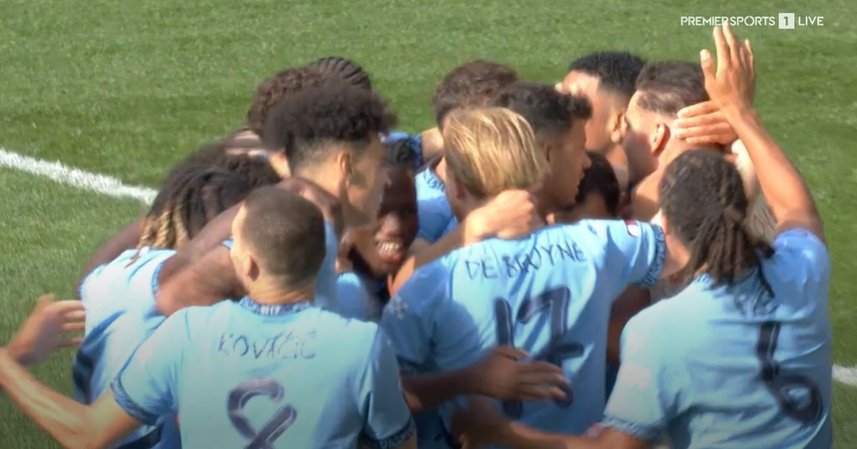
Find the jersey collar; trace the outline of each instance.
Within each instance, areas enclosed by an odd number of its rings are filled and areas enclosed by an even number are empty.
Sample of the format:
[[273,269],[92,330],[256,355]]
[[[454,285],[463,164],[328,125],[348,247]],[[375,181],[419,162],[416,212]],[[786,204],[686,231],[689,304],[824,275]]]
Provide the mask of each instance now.
[[312,306],[312,301],[308,300],[286,304],[259,304],[246,296],[239,301],[240,306],[256,314],[264,316],[281,316],[299,312]]

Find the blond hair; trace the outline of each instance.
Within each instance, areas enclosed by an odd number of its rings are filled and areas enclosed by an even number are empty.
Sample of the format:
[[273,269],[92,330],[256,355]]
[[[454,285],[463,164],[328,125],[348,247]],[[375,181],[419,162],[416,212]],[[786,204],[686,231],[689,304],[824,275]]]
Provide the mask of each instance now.
[[469,193],[479,198],[491,197],[507,189],[529,189],[540,183],[549,172],[549,166],[544,153],[538,146],[531,127],[523,117],[505,108],[492,107],[488,108],[460,109],[449,113],[443,131],[446,163],[456,179],[466,188]]

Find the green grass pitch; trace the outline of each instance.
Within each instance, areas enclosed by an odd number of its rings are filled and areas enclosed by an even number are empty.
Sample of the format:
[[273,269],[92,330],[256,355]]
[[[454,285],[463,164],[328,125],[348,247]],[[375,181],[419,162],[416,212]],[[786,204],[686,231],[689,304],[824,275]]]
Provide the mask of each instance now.
[[[561,78],[570,60],[590,50],[628,49],[651,59],[697,59],[698,49],[712,47],[709,27],[680,26],[681,15],[772,15],[783,12],[824,17],[824,26],[782,30],[772,27],[739,27],[737,32],[753,41],[758,71],[757,103],[765,121],[807,178],[825,218],[834,267],[829,303],[834,331],[834,362],[845,367],[856,365],[857,265],[852,255],[857,253],[857,79],[853,75],[857,62],[857,10],[846,0],[816,2],[811,6],[765,1],[750,3],[737,1],[575,2],[566,0],[473,2],[400,0],[317,1],[219,0],[120,2],[100,0],[0,0],[0,148],[119,177],[126,183],[155,186],[170,165],[195,148],[239,126],[256,83],[284,67],[305,63],[322,56],[341,55],[353,58],[369,70],[379,91],[392,103],[405,130],[415,131],[431,125],[429,98],[435,84],[446,71],[469,58],[482,57],[509,63],[528,79],[553,82]],[[68,297],[83,264],[98,244],[145,209],[134,201],[109,198],[8,169],[0,169],[0,254],[0,305],[0,341],[7,340],[38,294],[49,290]],[[0,448],[41,449],[55,446],[0,394]],[[837,448],[857,447],[857,388],[836,383],[833,393]],[[70,351],[33,370],[40,378],[65,392],[70,391]]]

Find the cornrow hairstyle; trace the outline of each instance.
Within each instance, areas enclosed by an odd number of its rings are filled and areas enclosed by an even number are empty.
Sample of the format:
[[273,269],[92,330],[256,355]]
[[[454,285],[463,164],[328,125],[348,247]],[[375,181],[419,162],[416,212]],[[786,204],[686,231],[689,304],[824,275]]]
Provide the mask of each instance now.
[[618,207],[621,191],[614,169],[606,158],[606,157],[599,153],[591,151],[586,151],[591,161],[591,165],[586,171],[580,183],[578,192],[575,201],[576,204],[582,204],[587,196],[593,193],[598,193],[603,197],[608,213],[612,216],[618,216]]
[[569,67],[569,71],[577,71],[585,73],[599,79],[599,89],[604,89],[608,91],[621,94],[629,99],[635,93],[635,83],[641,71],[645,65],[645,59],[625,51],[602,51],[589,54],[574,60]]
[[370,90],[372,90],[372,84],[369,74],[357,63],[347,58],[335,56],[329,56],[317,60],[309,64],[308,67],[316,69],[325,75],[338,77],[352,85]]
[[[690,260],[681,273],[683,280],[688,281],[702,269],[708,274],[715,285],[731,285],[760,265],[761,258],[771,256],[774,250],[765,242],[753,236],[745,226],[745,221],[748,211],[748,200],[745,193],[743,181],[735,167],[724,159],[721,153],[708,150],[693,150],[682,154],[669,165],[660,186],[659,199],[661,209],[672,230],[687,247],[690,253]],[[773,293],[761,270],[757,270],[768,294]]]
[[253,190],[252,186],[239,176],[222,169],[198,165],[185,165],[177,167],[170,172],[144,220],[138,248],[147,247],[166,249],[179,249],[191,239],[213,218],[241,201]]
[[397,140],[385,142],[384,145],[387,153],[386,156],[386,164],[393,167],[400,167],[413,169],[416,158],[416,155],[406,138]]
[[442,129],[444,119],[453,109],[482,107],[487,105],[497,94],[502,89],[518,80],[518,74],[508,66],[494,62],[483,60],[473,60],[457,67],[450,71],[438,85],[432,97],[432,102],[437,126]]
[[307,87],[322,85],[329,77],[316,68],[310,67],[287,68],[262,82],[257,88],[246,115],[246,127],[262,138],[266,121],[272,109],[284,99]]
[[639,106],[645,109],[667,115],[676,115],[681,108],[709,100],[704,84],[704,77],[699,64],[682,61],[664,61],[650,64],[644,67],[636,82],[636,89],[639,96]]
[[197,166],[205,166],[223,169],[242,178],[254,188],[272,184],[279,182],[281,178],[269,163],[267,151],[261,148],[259,142],[252,140],[227,140],[213,144],[204,146],[190,155],[176,167]]

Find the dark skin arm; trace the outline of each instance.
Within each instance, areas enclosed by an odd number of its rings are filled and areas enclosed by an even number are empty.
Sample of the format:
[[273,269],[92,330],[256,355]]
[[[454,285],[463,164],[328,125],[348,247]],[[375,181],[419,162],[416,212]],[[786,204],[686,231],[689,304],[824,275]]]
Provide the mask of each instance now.
[[144,217],[128,225],[99,249],[92,257],[88,264],[84,269],[80,277],[77,281],[76,287],[80,286],[84,279],[97,267],[113,260],[117,257],[124,251],[135,248],[140,240],[142,229],[142,224],[146,217]]
[[608,348],[607,350],[608,362],[618,364],[620,360],[620,349],[621,335],[624,328],[628,321],[635,315],[646,307],[651,304],[651,296],[648,289],[630,286],[616,300],[613,305],[611,312],[610,321],[608,327]]
[[554,399],[565,399],[566,393],[562,390],[569,385],[560,367],[546,362],[521,362],[527,354],[520,350],[506,346],[496,348],[488,355],[478,362],[465,368],[444,373],[420,376],[402,376],[402,383],[407,404],[413,413],[433,409],[442,403],[461,395],[481,394],[507,400],[536,401]]
[[508,420],[498,409],[495,404],[482,397],[470,396],[468,409],[456,413],[453,422],[453,429],[464,449],[473,449],[490,445],[500,445],[517,449],[645,449],[650,447],[649,442],[609,428],[602,431],[595,437],[581,437],[540,431],[517,422]]

